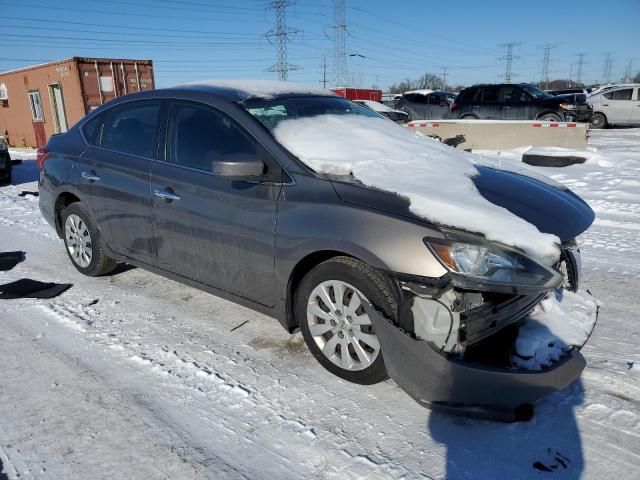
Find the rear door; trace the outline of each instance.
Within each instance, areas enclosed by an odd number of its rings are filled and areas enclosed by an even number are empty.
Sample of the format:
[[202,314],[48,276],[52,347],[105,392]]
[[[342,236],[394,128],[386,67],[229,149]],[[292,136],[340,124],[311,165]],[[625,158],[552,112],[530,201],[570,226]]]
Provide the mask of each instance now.
[[500,119],[502,115],[500,101],[499,99],[500,87],[496,85],[482,87],[482,90],[480,102],[474,105],[473,113],[475,113],[482,119]]
[[230,155],[256,155],[267,164],[271,172],[279,168],[247,131],[222,110],[198,103],[177,101],[171,105],[168,120],[164,158],[157,162],[152,171],[151,180],[153,215],[153,227],[158,250],[157,265],[164,269],[268,306],[273,305],[274,287],[275,235],[277,199],[282,187],[282,183],[233,181],[212,175],[212,164]]
[[426,96],[421,94],[414,93],[405,95],[407,101],[407,105],[408,113],[410,113],[412,120],[420,120],[429,118],[428,113],[428,100]]
[[640,87],[636,87],[635,90],[635,99],[633,103],[631,119],[632,123],[636,124],[640,124]]
[[75,171],[76,181],[98,224],[109,246],[117,253],[152,264],[155,260],[150,214],[150,203],[149,180],[152,164],[157,151],[158,128],[161,111],[161,102],[153,100],[141,100],[121,104],[109,110],[86,125],[92,131],[83,130],[86,138],[91,144],[80,157]]
[[631,123],[632,112],[637,102],[632,100],[634,91],[634,87],[627,87],[606,92],[602,95],[601,106],[607,117],[609,123]]

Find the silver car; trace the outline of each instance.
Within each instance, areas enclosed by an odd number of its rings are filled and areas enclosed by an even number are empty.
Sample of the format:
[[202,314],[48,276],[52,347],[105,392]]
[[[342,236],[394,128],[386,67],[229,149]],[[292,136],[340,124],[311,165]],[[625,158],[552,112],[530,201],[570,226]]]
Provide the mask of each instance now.
[[640,84],[629,84],[607,89],[588,97],[588,102],[592,104],[594,113],[591,119],[591,127],[596,129],[603,128],[609,125],[640,125]]

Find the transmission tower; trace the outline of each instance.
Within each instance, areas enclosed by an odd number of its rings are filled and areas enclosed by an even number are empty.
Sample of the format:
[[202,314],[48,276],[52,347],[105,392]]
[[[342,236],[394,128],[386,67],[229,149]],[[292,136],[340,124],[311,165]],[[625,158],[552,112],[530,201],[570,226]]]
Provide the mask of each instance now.
[[442,75],[443,85],[443,89],[446,89],[447,81],[447,72],[449,68],[448,66],[444,66],[443,69]]
[[266,70],[278,73],[278,79],[285,82],[288,78],[288,72],[302,68],[296,65],[289,64],[287,60],[287,45],[290,41],[290,38],[301,31],[299,30],[286,27],[286,8],[294,4],[295,0],[275,0],[267,4],[266,9],[275,10],[276,23],[275,28],[267,32],[264,36],[268,39],[270,43],[276,45],[277,57],[276,63]]
[[544,52],[542,68],[541,83],[544,82],[545,88],[548,88],[549,82],[549,73],[550,55],[551,49],[555,48],[558,45],[552,44],[548,44],[543,47],[544,48]]
[[500,45],[500,47],[507,48],[507,54],[505,57],[501,57],[500,60],[506,60],[506,67],[505,72],[502,76],[505,78],[505,82],[510,83],[513,75],[515,76],[512,72],[512,66],[513,60],[521,58],[513,55],[514,47],[519,46],[523,43],[521,42],[511,42]]
[[347,61],[346,46],[346,38],[347,32],[345,0],[333,0],[334,6],[334,22],[332,26],[333,30],[334,49],[333,50],[333,64],[332,79],[334,86],[346,86],[349,82],[349,77]]
[[611,83],[612,65],[613,63],[612,58],[612,54],[611,52],[607,52],[606,54],[605,52],[605,57],[603,67],[603,82],[607,83]]
[[579,53],[578,55],[577,53],[578,59],[577,71],[576,78],[576,83],[578,84],[582,84],[582,77],[584,61],[585,53]]
[[630,83],[632,79],[632,75],[633,63],[632,59],[630,59],[627,64],[626,68],[625,66],[624,80],[622,80],[626,83]]

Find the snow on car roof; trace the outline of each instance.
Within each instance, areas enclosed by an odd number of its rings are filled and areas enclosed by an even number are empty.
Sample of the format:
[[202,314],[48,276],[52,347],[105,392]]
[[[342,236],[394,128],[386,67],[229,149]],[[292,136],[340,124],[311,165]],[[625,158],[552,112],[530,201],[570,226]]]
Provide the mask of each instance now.
[[353,115],[322,115],[313,117],[284,120],[273,130],[278,141],[316,172],[337,175],[352,175],[365,185],[398,194],[410,201],[410,209],[414,214],[438,224],[482,234],[488,239],[517,247],[548,264],[557,261],[559,239],[554,235],[542,233],[532,224],[484,198],[477,189],[471,177],[479,174],[473,163],[473,155],[460,151],[383,119]]
[[415,89],[417,90],[412,90],[404,92],[404,94],[419,94],[426,95],[430,94],[434,92],[434,90],[428,89]]
[[179,86],[200,87],[209,87],[226,89],[234,91],[244,98],[271,98],[288,94],[311,94],[327,96],[335,96],[335,93],[325,89],[300,83],[266,80],[221,80],[211,79],[209,80],[197,81],[179,85]]
[[354,100],[358,103],[361,103],[365,105],[375,111],[379,112],[386,111],[384,112],[396,111],[388,106],[376,101],[368,100]]

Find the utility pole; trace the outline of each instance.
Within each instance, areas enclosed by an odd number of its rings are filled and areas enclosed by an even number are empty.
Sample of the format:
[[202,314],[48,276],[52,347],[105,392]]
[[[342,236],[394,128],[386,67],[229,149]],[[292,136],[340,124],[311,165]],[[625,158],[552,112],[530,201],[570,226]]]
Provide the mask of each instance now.
[[630,58],[625,69],[624,78],[624,82],[626,83],[630,83],[632,79],[632,76],[633,62]]
[[276,45],[277,57],[276,63],[270,67],[267,71],[278,73],[278,79],[282,81],[287,81],[289,71],[301,69],[301,67],[287,63],[287,45],[290,41],[290,37],[300,32],[299,30],[286,27],[286,8],[294,4],[295,0],[275,0],[267,4],[267,9],[275,10],[276,18],[275,28],[263,35],[268,39],[270,43]]
[[542,68],[541,83],[544,82],[545,88],[549,88],[549,71],[550,55],[551,49],[555,48],[558,44],[548,44],[543,47],[544,49],[543,63]]
[[349,80],[349,76],[347,63],[346,46],[347,25],[346,22],[346,9],[345,0],[333,0],[334,6],[333,40],[334,39],[332,81],[335,86],[348,86]]
[[323,73],[322,80],[318,81],[323,84],[323,88],[325,88],[326,90],[327,84],[327,62],[326,55],[322,55],[322,67]]
[[576,78],[576,84],[582,85],[582,78],[584,59],[585,53],[581,53],[577,54],[578,58],[578,62]]
[[503,48],[507,47],[507,54],[505,57],[501,57],[500,60],[506,60],[506,66],[505,73],[501,76],[504,76],[506,82],[511,84],[512,76],[516,76],[512,72],[512,66],[513,60],[521,58],[513,55],[514,47],[519,46],[523,43],[521,42],[511,42],[503,44],[499,46]]
[[447,81],[447,72],[449,68],[448,66],[444,66],[443,69],[442,77],[443,83],[443,89],[446,89]]
[[603,67],[603,82],[607,83],[611,83],[612,62],[612,52],[606,52]]

